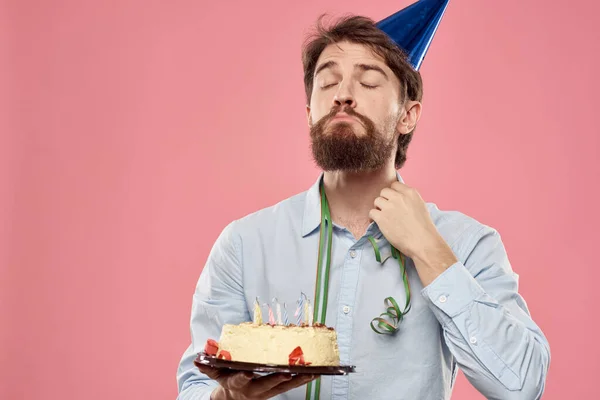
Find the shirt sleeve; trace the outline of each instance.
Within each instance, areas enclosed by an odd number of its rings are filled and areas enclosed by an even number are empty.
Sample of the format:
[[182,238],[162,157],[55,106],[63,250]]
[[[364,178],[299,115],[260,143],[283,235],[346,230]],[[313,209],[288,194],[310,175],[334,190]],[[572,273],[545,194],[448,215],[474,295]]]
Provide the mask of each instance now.
[[488,399],[538,399],[542,396],[550,360],[550,351],[548,342],[541,330],[532,319],[524,300],[518,292],[518,275],[513,272],[499,234],[487,226],[475,226],[466,236],[456,254],[460,261],[450,267],[422,290],[422,294],[427,300],[432,311],[442,326],[445,341],[459,366],[472,385]]
[[207,339],[219,340],[223,324],[238,324],[251,319],[243,293],[241,251],[241,241],[239,236],[234,233],[234,222],[226,227],[216,241],[211,251],[197,283],[193,297],[190,328],[191,338],[191,343],[181,358],[177,373],[177,380],[179,393],[178,400],[209,400],[212,392],[218,384],[200,372],[194,364],[197,353],[202,352]]

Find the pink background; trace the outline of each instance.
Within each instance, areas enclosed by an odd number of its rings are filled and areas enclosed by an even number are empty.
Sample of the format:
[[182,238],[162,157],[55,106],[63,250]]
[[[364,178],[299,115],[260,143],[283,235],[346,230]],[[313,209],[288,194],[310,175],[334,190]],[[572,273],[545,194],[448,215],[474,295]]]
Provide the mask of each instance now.
[[[307,189],[319,173],[310,158],[299,48],[306,30],[321,12],[352,12],[380,19],[407,5],[411,1],[255,1],[251,2],[151,1],[86,2],[76,1],[14,1],[0,8],[0,57],[7,57],[0,78],[0,399],[163,399],[176,397],[175,373],[180,356],[189,342],[189,317],[193,289],[213,241],[229,221]],[[600,346],[594,326],[598,307],[598,191],[600,135],[598,129],[599,3],[594,1],[452,0],[422,70],[425,84],[424,114],[409,153],[408,165],[401,171],[406,181],[442,208],[460,210],[500,230],[533,316],[550,339],[552,360],[545,399],[590,399],[595,395],[600,364]],[[461,375],[453,399],[482,399]]]

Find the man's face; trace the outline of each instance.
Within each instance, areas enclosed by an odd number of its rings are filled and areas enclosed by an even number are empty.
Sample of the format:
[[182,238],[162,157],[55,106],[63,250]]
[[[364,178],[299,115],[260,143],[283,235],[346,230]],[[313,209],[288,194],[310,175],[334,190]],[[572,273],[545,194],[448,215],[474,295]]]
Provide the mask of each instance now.
[[341,42],[326,47],[318,59],[313,82],[313,88],[310,105],[306,107],[312,143],[312,150],[316,163],[324,170],[364,171],[383,167],[395,153],[397,142],[398,127],[403,111],[399,98],[400,83],[396,76],[380,57],[374,54],[366,46],[347,42]]

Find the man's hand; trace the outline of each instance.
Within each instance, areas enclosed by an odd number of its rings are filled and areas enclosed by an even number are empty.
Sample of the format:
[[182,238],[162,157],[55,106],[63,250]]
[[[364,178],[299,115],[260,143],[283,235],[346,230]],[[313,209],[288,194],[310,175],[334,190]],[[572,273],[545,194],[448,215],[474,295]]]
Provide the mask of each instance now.
[[425,287],[430,283],[446,269],[456,262],[457,258],[435,227],[425,203],[418,192],[414,189],[400,182],[394,182],[391,186],[382,190],[374,202],[375,208],[370,211],[369,216],[376,223],[387,240],[395,247],[414,261],[420,278]]
[[265,376],[259,376],[249,372],[240,372],[224,370],[202,365],[198,365],[199,370],[210,378],[217,381],[220,386],[215,390],[211,396],[211,400],[261,400],[268,399],[305,384],[317,378],[317,376],[311,375],[298,375],[294,376],[287,374],[273,374]]

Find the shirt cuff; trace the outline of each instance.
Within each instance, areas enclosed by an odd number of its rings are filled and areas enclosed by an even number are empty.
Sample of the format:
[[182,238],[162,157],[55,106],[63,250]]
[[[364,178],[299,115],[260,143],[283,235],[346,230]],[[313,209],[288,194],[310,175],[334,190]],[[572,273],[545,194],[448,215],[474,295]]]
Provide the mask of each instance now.
[[426,287],[422,289],[421,293],[425,298],[430,300],[430,306],[436,314],[437,309],[443,311],[448,317],[453,318],[469,308],[473,304],[475,300],[485,294],[484,290],[461,262],[456,262],[447,269]]
[[181,392],[177,398],[177,400],[211,400],[211,396],[218,386],[218,383],[214,381],[207,381],[207,384],[195,386],[188,387],[188,389]]

